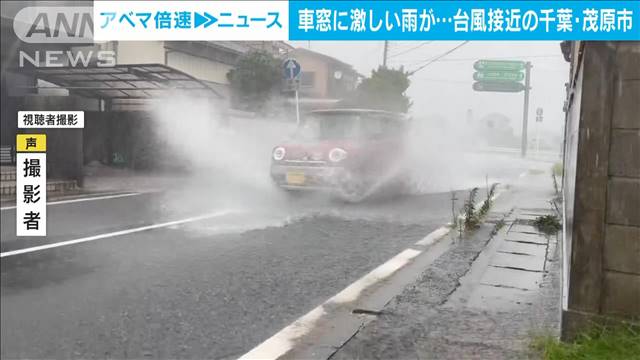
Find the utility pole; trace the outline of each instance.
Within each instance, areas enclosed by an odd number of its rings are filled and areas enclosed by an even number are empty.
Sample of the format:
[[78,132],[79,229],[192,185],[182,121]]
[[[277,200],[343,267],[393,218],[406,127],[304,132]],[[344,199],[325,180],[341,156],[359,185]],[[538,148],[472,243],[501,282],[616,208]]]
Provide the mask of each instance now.
[[524,101],[523,112],[523,123],[522,127],[521,148],[521,155],[523,158],[526,157],[527,147],[528,115],[529,100],[530,84],[530,74],[532,66],[531,62],[527,62],[525,65]]
[[455,202],[455,201],[459,199],[456,196],[456,195],[455,191],[451,191],[451,200],[452,220],[452,226],[457,227],[458,221],[458,217],[456,213]]
[[388,40],[385,40],[384,43],[383,57],[383,61],[382,65],[385,69],[387,66],[388,48],[389,43]]
[[541,108],[537,108],[536,111],[536,156],[539,156],[540,141],[539,126],[543,119],[543,109]]

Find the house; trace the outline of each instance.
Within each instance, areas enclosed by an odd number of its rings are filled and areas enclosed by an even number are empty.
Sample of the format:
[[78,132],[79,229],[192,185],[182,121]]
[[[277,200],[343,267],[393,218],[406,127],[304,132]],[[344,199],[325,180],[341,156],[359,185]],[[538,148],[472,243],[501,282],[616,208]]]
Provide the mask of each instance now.
[[351,65],[330,56],[316,52],[303,48],[297,48],[288,54],[288,57],[296,59],[301,64],[300,85],[300,97],[308,102],[320,101],[336,102],[345,98],[355,89],[361,76]]

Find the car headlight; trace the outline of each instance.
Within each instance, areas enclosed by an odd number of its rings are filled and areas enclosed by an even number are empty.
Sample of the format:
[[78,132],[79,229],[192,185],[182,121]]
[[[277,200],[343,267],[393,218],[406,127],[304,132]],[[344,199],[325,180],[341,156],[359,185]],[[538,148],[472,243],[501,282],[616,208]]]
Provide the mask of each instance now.
[[329,160],[332,162],[339,162],[343,160],[347,157],[347,152],[344,150],[340,148],[333,148],[329,153]]
[[286,151],[284,147],[276,147],[273,151],[273,159],[277,161],[283,160],[285,156]]

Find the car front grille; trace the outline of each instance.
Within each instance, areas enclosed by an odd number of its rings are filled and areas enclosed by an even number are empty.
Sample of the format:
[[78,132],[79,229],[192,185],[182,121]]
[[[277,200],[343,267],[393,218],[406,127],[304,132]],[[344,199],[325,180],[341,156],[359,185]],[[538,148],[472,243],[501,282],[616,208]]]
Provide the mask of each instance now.
[[298,166],[309,167],[324,166],[328,165],[326,161],[318,160],[296,160],[290,159],[292,160],[286,160],[282,161],[283,164],[289,166]]

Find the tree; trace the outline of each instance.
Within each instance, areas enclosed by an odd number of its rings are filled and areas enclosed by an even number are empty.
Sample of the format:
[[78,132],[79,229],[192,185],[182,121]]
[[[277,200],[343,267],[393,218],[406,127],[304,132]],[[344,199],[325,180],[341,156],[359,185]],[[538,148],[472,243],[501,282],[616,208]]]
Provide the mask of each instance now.
[[269,53],[262,51],[252,51],[240,57],[236,65],[235,69],[230,70],[226,77],[229,79],[232,93],[232,103],[235,107],[251,111],[262,111],[267,102],[280,86],[281,76],[280,61]]
[[377,70],[373,70],[371,76],[363,80],[356,89],[355,96],[355,101],[358,106],[369,108],[400,112],[407,112],[412,104],[409,98],[405,93],[410,84],[408,74],[403,67],[396,69],[391,69],[380,66]]

